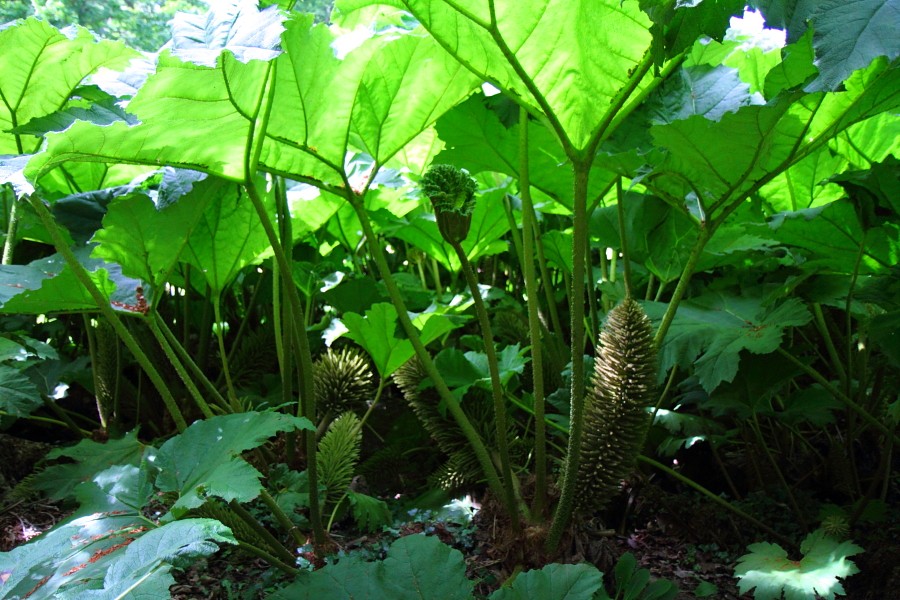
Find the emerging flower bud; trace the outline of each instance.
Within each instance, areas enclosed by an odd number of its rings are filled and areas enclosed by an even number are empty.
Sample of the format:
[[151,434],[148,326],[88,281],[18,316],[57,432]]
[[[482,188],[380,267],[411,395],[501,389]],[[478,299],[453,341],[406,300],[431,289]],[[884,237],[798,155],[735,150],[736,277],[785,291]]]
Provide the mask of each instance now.
[[421,185],[423,193],[429,198],[434,208],[439,229],[445,240],[452,244],[461,243],[467,236],[471,222],[471,217],[475,201],[476,182],[466,171],[450,165],[431,165],[423,177]]

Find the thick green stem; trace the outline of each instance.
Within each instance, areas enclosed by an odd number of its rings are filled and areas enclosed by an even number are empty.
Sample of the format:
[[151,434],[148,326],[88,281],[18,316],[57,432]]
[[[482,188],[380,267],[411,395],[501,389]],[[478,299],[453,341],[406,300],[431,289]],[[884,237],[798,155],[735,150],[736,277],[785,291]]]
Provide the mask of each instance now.
[[288,516],[277,503],[277,502],[266,489],[262,489],[260,493],[260,499],[264,502],[283,529],[290,534],[295,544],[302,546],[305,542],[298,529],[293,523]]
[[841,387],[845,390],[850,389],[847,380],[847,373],[842,362],[839,357],[836,347],[828,329],[820,303],[812,303],[814,322],[818,331],[824,342],[833,367],[838,375],[841,382]]
[[580,449],[583,426],[584,398],[585,388],[584,381],[583,340],[585,331],[584,318],[585,276],[585,248],[587,241],[586,209],[590,161],[574,161],[573,164],[574,172],[573,207],[573,260],[571,304],[570,308],[571,322],[571,350],[572,372],[570,407],[570,432],[564,468],[560,499],[554,517],[546,543],[547,550],[551,552],[556,550],[563,532],[568,525],[574,508],[574,498],[580,458]]
[[699,232],[698,237],[670,300],[666,311],[654,338],[655,347],[660,347],[675,316],[678,306],[686,291],[694,270],[705,247],[714,232],[714,226],[702,222]]
[[[301,383],[300,398],[304,416],[314,423],[316,422],[312,359],[303,319],[304,312],[296,287],[292,285],[283,285],[282,289],[286,294],[292,315],[293,334]],[[307,457],[307,471],[310,493],[310,522],[313,532],[314,545],[317,552],[326,542],[326,533],[323,527],[320,500],[318,496],[318,476],[315,463],[316,449],[315,435],[305,431],[301,435],[304,443]],[[283,280],[289,282],[293,281],[289,263],[274,227],[253,181],[248,179],[245,185],[248,195],[255,208],[270,243]]]
[[155,321],[154,326],[162,333],[169,345],[175,352],[182,363],[187,366],[194,378],[198,380],[215,401],[217,405],[224,409],[228,408],[228,403],[215,386],[206,376],[168,327],[163,319],[159,315],[155,310],[152,315]]
[[41,399],[46,408],[52,412],[73,432],[78,436],[85,438],[90,437],[90,433],[82,429],[73,421],[71,417],[54,402],[44,394],[40,394]]
[[87,338],[94,389],[100,424],[103,430],[107,430],[108,426],[107,420],[108,406],[104,406],[108,401],[101,391],[103,384],[101,377],[102,370],[98,366],[99,362],[96,336],[90,322],[91,320],[87,314],[82,315],[85,330],[85,334]]
[[297,558],[289,551],[264,527],[260,524],[258,520],[254,517],[235,500],[230,500],[229,506],[233,512],[267,543],[270,549],[276,553],[279,559],[284,561],[289,564],[293,563]]
[[221,317],[221,311],[220,294],[216,292],[213,302],[213,307],[215,323],[215,336],[217,341],[222,370],[225,380],[228,400],[232,411],[236,413],[242,412],[242,407],[236,395],[231,376],[224,341],[224,322]]
[[89,293],[103,315],[107,319],[153,383],[160,395],[179,432],[184,431],[188,426],[172,394],[161,376],[145,353],[115,313],[108,301],[96,286],[86,270],[76,257],[66,242],[48,209],[37,197],[32,196],[28,199],[52,239],[55,247],[81,284]]
[[530,191],[530,173],[528,157],[528,113],[524,108],[520,108],[519,184],[522,203],[522,262],[523,276],[525,281],[531,350],[533,389],[533,402],[535,421],[535,494],[532,506],[532,513],[535,519],[541,519],[546,501],[547,473],[545,410],[545,396],[543,372],[543,350],[541,336],[541,325],[538,311],[539,295],[534,260],[534,209]]
[[[472,448],[484,473],[487,484],[496,496],[505,501],[506,497],[504,489],[486,446],[449,389],[420,338],[419,333],[409,317],[405,303],[394,279],[380,243],[373,230],[367,213],[360,199],[348,197],[360,221],[367,244],[390,297],[397,311],[400,324],[412,345],[428,376],[432,380],[439,395],[456,421]],[[511,516],[517,509],[515,503],[504,507]]]
[[292,577],[296,577],[300,573],[299,569],[292,567],[288,564],[280,560],[270,553],[246,542],[238,540],[238,548],[263,560]]
[[[534,242],[534,246],[537,252],[538,266],[541,273],[541,280],[545,293],[547,305],[547,310],[553,330],[557,334],[561,340],[565,340],[565,332],[562,326],[558,308],[554,293],[554,287],[547,266],[547,262],[544,250],[539,226],[534,208],[532,203],[531,210],[531,220],[532,226],[531,231],[527,233],[533,236]],[[523,240],[526,233],[524,226],[523,228]]]
[[[294,316],[290,303],[285,304],[281,301],[290,292],[282,286],[295,286],[293,279],[287,280],[281,277],[279,268],[274,268],[273,273],[274,324],[276,331],[276,350],[280,367],[282,404],[287,406],[293,401],[295,376],[295,346],[293,342]],[[292,253],[293,243],[291,217],[283,180],[277,177],[275,186],[276,214],[282,248],[286,249],[285,258],[289,268],[293,273],[293,257]],[[297,432],[290,432],[286,439],[286,456],[289,464],[293,464],[297,456]],[[302,402],[297,402],[296,415],[301,417],[305,409]],[[306,318],[302,319],[304,326],[297,329],[305,329]],[[309,298],[307,307],[313,302]]]
[[179,358],[158,326],[159,318],[149,318],[147,321],[148,326],[166,356],[187,388],[197,406],[206,418],[211,418],[215,415],[203,397],[193,380],[190,376]]
[[19,218],[18,209],[18,201],[13,197],[11,204],[8,219],[8,223],[7,232],[2,255],[2,265],[8,265],[12,264]]
[[631,298],[632,289],[631,268],[627,242],[626,225],[624,206],[624,195],[621,178],[616,178],[617,206],[617,210],[619,229],[620,242],[623,258],[623,275],[626,294],[626,298]]
[[[459,242],[451,243],[460,261],[463,273],[471,292],[485,347],[492,387],[497,446],[506,504],[511,505],[518,505],[519,503],[515,493],[508,444],[507,414],[492,331],[486,308],[481,295],[477,279],[467,256]],[[518,512],[514,512],[509,515],[513,532],[517,533],[520,529]]]

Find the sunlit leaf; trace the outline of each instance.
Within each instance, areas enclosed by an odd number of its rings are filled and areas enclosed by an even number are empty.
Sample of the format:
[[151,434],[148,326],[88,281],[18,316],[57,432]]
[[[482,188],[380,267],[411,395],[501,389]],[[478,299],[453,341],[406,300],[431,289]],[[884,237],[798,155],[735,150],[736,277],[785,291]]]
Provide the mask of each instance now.
[[[222,180],[208,180],[201,188],[196,202],[207,203],[207,207],[192,229],[182,258],[188,261],[200,271],[215,294],[220,294],[242,268],[250,264],[258,263],[270,248],[268,239],[252,203],[241,186]],[[270,215],[274,212],[272,195],[268,192],[262,197]],[[179,238],[175,237],[169,239],[173,243],[183,243]],[[190,207],[184,207],[189,215]]]
[[[372,359],[381,377],[387,377],[414,355],[412,344],[408,339],[396,337],[400,329],[396,309],[389,303],[376,303],[367,310],[364,317],[354,313],[346,313],[342,319],[348,330],[347,335],[365,349]],[[428,343],[459,325],[451,321],[447,316],[431,313],[423,313],[414,320],[414,324],[420,329],[423,345]]]
[[283,31],[282,16],[275,6],[260,11],[255,0],[219,0],[210,4],[210,10],[206,14],[176,13],[172,22],[172,53],[181,59],[214,68],[219,55],[226,50],[243,63],[253,60],[269,61],[279,54],[280,37]]
[[53,499],[68,499],[82,483],[91,481],[95,475],[113,466],[138,465],[145,451],[145,446],[137,438],[137,431],[133,430],[121,438],[101,443],[90,440],[84,440],[72,447],[52,450],[46,457],[51,460],[64,457],[74,461],[49,466],[34,476],[34,487],[47,493]]
[[36,151],[41,142],[27,135],[23,138],[9,133],[11,129],[62,109],[72,93],[86,77],[101,67],[116,68],[123,67],[139,54],[120,43],[104,41],[98,43],[86,29],[80,28],[70,38],[45,22],[32,17],[18,25],[0,30],[0,70],[3,74],[0,84],[0,145],[0,154],[19,154]]
[[740,593],[746,593],[755,587],[754,596],[757,600],[773,600],[782,598],[782,592],[787,600],[805,600],[816,595],[829,600],[834,600],[835,596],[846,594],[838,580],[858,572],[854,563],[848,557],[862,552],[862,548],[848,541],[840,542],[827,535],[819,528],[805,538],[800,549],[803,556],[800,560],[790,560],[785,550],[776,544],[765,542],[748,545],[749,553],[739,559],[734,575],[738,576]]
[[[560,0],[500,1],[468,0],[464,2],[445,2],[441,0],[407,0],[405,4],[415,16],[443,46],[450,49],[469,69],[520,99],[536,112],[545,108],[558,120],[565,135],[576,149],[584,149],[600,129],[608,107],[650,47],[649,20],[636,3],[616,0]],[[532,90],[525,82],[526,78],[535,84]]]
[[168,206],[158,205],[147,196],[141,194],[119,199],[111,203],[103,220],[103,227],[92,238],[98,245],[94,251],[94,255],[119,264],[126,275],[144,280],[157,288],[162,288],[163,279],[174,265],[188,241],[190,233],[197,224],[209,202],[220,197],[223,186],[213,180],[199,183],[194,193]]

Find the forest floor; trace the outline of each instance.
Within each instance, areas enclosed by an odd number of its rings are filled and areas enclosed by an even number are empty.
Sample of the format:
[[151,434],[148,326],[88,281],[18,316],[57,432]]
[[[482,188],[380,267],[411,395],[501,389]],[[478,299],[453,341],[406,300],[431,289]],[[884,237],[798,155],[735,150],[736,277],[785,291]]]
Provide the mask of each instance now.
[[[752,594],[739,594],[733,573],[737,558],[746,552],[746,545],[758,541],[770,541],[765,534],[749,529],[714,503],[685,490],[665,490],[653,483],[647,483],[631,492],[616,523],[608,523],[609,529],[592,528],[593,533],[570,536],[560,562],[591,562],[605,573],[612,573],[617,559],[627,551],[636,556],[639,566],[649,570],[653,578],[666,578],[679,586],[678,600],[701,597],[723,600],[752,599]],[[492,534],[489,511],[481,511],[469,524],[460,519],[430,519],[426,513],[380,533],[363,535],[336,527],[333,534],[343,553],[359,553],[377,559],[395,538],[418,533],[433,534],[465,554],[469,579],[475,582],[475,594],[487,596],[511,575],[511,562]],[[201,559],[185,570],[173,570],[177,583],[170,589],[175,600],[212,599],[249,600],[263,597],[288,582],[288,577],[259,560],[228,548],[208,558]],[[865,550],[853,558],[861,572],[844,580],[848,600],[900,600],[900,515],[889,515],[883,523],[855,528],[853,541]],[[38,500],[11,502],[0,500],[0,551],[5,552],[28,541],[66,517],[68,513],[56,503]],[[768,523],[778,526],[775,513]]]

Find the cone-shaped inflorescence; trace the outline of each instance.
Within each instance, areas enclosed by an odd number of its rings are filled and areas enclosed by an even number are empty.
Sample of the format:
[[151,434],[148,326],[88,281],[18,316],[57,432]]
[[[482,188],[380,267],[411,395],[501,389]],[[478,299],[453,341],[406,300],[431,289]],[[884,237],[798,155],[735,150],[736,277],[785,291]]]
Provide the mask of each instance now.
[[316,458],[320,484],[326,488],[326,506],[333,506],[342,498],[352,481],[359,458],[361,448],[362,434],[360,418],[351,412],[346,412],[333,422],[319,444]]
[[639,305],[630,298],[626,299],[609,313],[606,325],[601,334],[591,387],[586,395],[580,467],[578,473],[576,502],[580,513],[590,513],[604,508],[615,495],[622,479],[630,473],[644,442],[650,419],[647,408],[653,401],[657,371],[656,352],[650,320]]
[[[419,420],[435,442],[439,449],[449,456],[447,463],[430,478],[433,484],[447,490],[453,490],[465,484],[477,483],[481,478],[482,471],[477,458],[469,442],[455,421],[448,415],[443,415],[439,408],[440,399],[434,387],[422,387],[428,376],[418,359],[414,357],[402,366],[393,374],[393,378]],[[492,411],[489,411],[487,402],[473,403],[473,407],[464,410],[481,437],[487,441],[489,445],[493,441],[495,428]]]
[[339,351],[335,351],[329,348],[313,365],[313,373],[315,396],[320,413],[338,414],[360,408],[373,397],[373,373],[368,362],[359,351],[351,348],[345,348]]
[[451,165],[439,164],[430,167],[423,177],[421,184],[422,191],[430,200],[434,208],[439,229],[445,240],[452,244],[461,243],[468,235],[474,203],[476,183],[467,172]]

